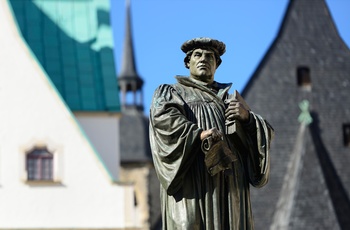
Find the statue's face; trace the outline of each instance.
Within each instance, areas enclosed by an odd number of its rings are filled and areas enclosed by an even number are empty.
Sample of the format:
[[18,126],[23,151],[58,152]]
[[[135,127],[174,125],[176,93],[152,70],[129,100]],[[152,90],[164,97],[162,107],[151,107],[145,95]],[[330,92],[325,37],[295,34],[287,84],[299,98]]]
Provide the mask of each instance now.
[[216,69],[216,60],[214,52],[210,50],[207,50],[198,48],[194,50],[191,56],[189,61],[188,66],[190,70],[190,76],[195,79],[204,82],[208,83],[212,83],[214,80],[214,76]]

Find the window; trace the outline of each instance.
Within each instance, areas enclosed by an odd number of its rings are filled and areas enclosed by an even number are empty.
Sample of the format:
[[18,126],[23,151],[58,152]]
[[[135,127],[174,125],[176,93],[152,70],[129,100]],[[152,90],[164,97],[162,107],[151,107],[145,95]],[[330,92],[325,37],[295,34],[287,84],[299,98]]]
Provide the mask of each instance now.
[[29,142],[22,145],[19,150],[20,154],[21,175],[21,180],[26,183],[33,185],[43,186],[52,185],[62,184],[63,176],[63,149],[61,145],[55,143],[51,140],[41,140],[31,139]]
[[350,147],[350,123],[346,123],[348,124],[343,124],[343,134],[344,146],[349,147]]
[[54,155],[48,151],[49,150],[45,147],[36,147],[26,153],[26,160],[27,180],[30,181],[53,181],[53,163]]
[[303,88],[310,89],[311,89],[311,82],[310,69],[308,67],[304,66],[301,66],[297,68],[297,82],[298,86]]

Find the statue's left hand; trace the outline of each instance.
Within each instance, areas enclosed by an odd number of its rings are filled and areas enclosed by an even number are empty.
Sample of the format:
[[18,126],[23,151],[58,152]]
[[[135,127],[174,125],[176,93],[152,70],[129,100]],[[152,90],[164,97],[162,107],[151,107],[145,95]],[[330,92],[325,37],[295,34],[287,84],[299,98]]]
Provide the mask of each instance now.
[[223,136],[223,133],[219,131],[215,126],[214,128],[210,128],[212,129],[202,131],[202,134],[201,132],[200,137],[201,141],[202,141],[208,137],[211,136],[215,142],[221,140]]
[[225,115],[226,119],[230,121],[234,120],[238,120],[242,122],[248,122],[249,120],[249,115],[250,117],[249,111],[245,108],[243,104],[236,99],[233,99],[228,105],[227,110],[226,108]]

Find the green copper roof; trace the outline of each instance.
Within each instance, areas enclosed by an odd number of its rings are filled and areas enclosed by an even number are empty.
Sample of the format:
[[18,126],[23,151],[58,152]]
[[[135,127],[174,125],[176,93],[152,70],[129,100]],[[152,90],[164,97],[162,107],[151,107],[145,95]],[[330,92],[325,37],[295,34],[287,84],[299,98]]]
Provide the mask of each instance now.
[[19,27],[24,38],[62,96],[72,111],[120,111],[119,93],[114,62],[112,30],[110,24],[109,6],[110,0],[81,0],[77,1],[47,0],[10,0],[11,5]]

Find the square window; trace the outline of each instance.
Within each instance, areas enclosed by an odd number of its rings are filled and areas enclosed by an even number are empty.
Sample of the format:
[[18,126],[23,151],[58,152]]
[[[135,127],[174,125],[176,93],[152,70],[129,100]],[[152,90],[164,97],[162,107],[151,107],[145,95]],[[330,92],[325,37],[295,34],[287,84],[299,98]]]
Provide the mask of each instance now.
[[52,184],[54,185],[62,183],[62,179],[63,157],[62,146],[58,145],[54,143],[50,140],[43,141],[34,140],[36,141],[31,140],[30,142],[22,146],[20,152],[21,154],[20,161],[22,171],[21,175],[21,179],[26,183],[42,185],[48,185]]

